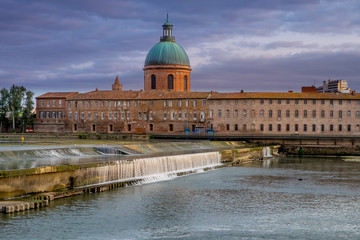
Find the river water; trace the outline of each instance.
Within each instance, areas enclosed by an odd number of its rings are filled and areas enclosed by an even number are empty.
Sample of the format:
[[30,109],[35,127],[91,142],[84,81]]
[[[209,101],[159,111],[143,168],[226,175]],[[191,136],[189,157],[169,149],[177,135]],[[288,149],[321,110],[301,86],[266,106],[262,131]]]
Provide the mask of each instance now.
[[79,196],[53,201],[48,208],[10,215],[0,215],[0,239],[7,239],[318,239],[360,239],[360,163],[357,159],[321,158],[288,158],[279,160],[268,160],[248,166],[219,169],[197,174],[180,177],[170,180],[117,189],[113,191]]

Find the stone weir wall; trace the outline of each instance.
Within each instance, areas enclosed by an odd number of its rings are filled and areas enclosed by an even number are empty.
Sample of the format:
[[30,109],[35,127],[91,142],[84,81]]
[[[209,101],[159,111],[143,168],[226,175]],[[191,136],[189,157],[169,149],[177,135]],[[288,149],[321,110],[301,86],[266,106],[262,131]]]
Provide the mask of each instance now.
[[91,186],[101,186],[110,185],[117,183],[140,182],[148,178],[152,179],[158,176],[162,177],[173,174],[180,175],[187,173],[195,172],[198,170],[221,166],[223,162],[229,165],[237,165],[255,159],[260,159],[262,155],[262,147],[254,147],[247,148],[241,147],[241,148],[186,154],[182,154],[167,156],[156,156],[127,160],[122,160],[72,165],[49,166],[27,169],[0,171],[0,200],[30,194],[52,192],[60,192],[65,190],[85,188]]
[[27,169],[4,171],[0,171],[0,199],[34,193],[54,191],[69,188],[75,188],[99,184],[144,179],[158,175],[165,174],[174,174],[182,172],[189,172],[211,167],[217,166],[221,164],[221,154],[218,152],[205,152],[203,153],[188,154],[168,156],[151,157],[136,159],[74,165],[51,166]]

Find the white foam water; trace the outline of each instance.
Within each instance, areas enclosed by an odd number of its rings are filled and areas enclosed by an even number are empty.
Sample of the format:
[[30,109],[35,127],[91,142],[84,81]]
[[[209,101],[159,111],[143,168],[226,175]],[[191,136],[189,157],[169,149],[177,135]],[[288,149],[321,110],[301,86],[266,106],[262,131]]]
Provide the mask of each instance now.
[[[91,168],[85,168],[81,170],[81,175],[87,178],[82,179],[86,186],[91,186],[101,184],[108,184],[117,182],[136,181],[142,183],[167,180],[175,177],[182,173],[199,173],[203,171],[207,168],[212,168],[221,165],[221,157],[219,152],[209,152],[205,153],[187,154],[180,155],[156,157],[147,158],[112,162],[109,162],[106,166],[97,167],[96,170]],[[93,182],[95,178],[98,182]]]
[[[165,181],[173,179],[179,177],[179,173],[185,173],[184,175],[198,174],[201,173],[205,172],[205,168],[199,168],[195,169],[188,169],[176,172],[171,173],[167,173],[149,176],[147,176],[142,179],[136,184],[134,185],[140,185],[157,182]],[[209,170],[213,169],[218,166],[220,165],[218,164],[216,165],[210,166],[206,166],[206,169],[210,169]]]
[[265,158],[269,158],[273,157],[272,153],[271,152],[271,148],[269,147],[263,147],[262,152],[262,157]]

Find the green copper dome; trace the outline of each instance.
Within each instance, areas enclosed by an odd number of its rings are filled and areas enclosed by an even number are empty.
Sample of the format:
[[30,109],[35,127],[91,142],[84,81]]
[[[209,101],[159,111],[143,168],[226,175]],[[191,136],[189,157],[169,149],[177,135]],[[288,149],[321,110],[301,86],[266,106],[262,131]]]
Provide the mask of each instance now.
[[183,65],[190,66],[190,64],[188,56],[182,47],[176,43],[171,41],[161,41],[152,48],[149,52],[146,58],[144,66],[153,65],[166,65],[170,64],[179,65]]
[[190,66],[190,64],[188,56],[182,47],[176,43],[175,44],[175,39],[172,35],[172,29],[173,25],[168,21],[168,16],[167,14],[166,22],[162,25],[163,29],[163,35],[160,39],[160,42],[153,47],[149,52],[145,60],[144,66],[153,65],[183,65]]

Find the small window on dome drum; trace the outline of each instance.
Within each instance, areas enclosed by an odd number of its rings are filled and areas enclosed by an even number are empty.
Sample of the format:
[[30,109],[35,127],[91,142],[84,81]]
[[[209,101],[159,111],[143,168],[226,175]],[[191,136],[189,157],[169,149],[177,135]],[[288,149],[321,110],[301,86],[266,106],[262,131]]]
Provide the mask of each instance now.
[[184,76],[184,91],[187,91],[187,84],[188,86],[187,81],[187,76]]
[[151,89],[156,89],[156,76],[155,75],[151,75]]
[[174,79],[173,75],[169,74],[171,75],[168,75],[168,88],[169,90],[174,89],[174,81],[173,77]]

